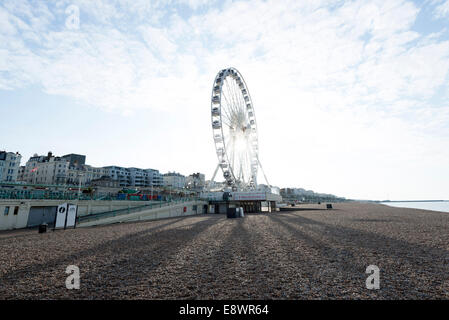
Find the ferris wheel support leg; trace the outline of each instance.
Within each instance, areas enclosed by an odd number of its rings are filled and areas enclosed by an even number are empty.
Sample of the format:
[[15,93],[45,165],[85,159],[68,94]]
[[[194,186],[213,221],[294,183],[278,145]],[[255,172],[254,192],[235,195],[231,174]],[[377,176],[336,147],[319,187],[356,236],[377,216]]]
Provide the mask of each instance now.
[[262,166],[258,157],[257,156],[257,160],[260,167],[264,176],[266,182],[269,188],[270,187],[272,186],[270,185],[264,171]]
[[211,179],[209,185],[209,191],[210,191],[212,183],[214,182],[214,180],[219,168],[219,164],[217,164],[217,166]]

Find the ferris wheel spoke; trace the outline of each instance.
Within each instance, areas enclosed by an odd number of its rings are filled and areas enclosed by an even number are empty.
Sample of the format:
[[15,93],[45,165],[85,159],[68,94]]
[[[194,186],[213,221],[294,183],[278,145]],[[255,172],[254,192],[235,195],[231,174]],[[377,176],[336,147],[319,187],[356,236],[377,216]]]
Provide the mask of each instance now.
[[226,120],[228,125],[230,126],[228,127],[232,127],[232,122],[231,118],[228,114],[228,112],[223,110],[221,116],[222,114],[222,117]]
[[236,81],[234,81],[232,82],[233,86],[233,90],[237,100],[238,100],[239,112],[239,113],[243,114],[244,112],[244,105],[242,93],[237,84]]
[[234,113],[235,113],[236,117],[238,117],[240,108],[239,103],[239,102],[238,98],[234,89],[234,81],[229,81],[232,83],[230,85],[228,81],[228,84],[227,82],[230,93],[230,94],[232,97]]
[[242,110],[241,106],[241,102],[238,91],[236,90],[236,86],[235,81],[232,81],[232,91],[234,98],[236,102],[236,111],[239,116],[240,116]]
[[[231,152],[229,161],[230,163],[230,167],[231,165],[230,171],[231,171],[233,176],[235,177],[234,170],[235,166],[234,168],[234,157],[235,149],[233,148],[231,148]],[[231,144],[234,145],[234,143]]]
[[242,180],[246,182],[245,177],[243,173],[244,172],[246,171],[247,167],[247,153],[245,152],[242,156],[241,168],[242,172]]
[[249,173],[245,176],[244,174],[243,179],[244,180],[246,184],[247,182],[248,184],[249,180],[251,173],[250,173],[251,171],[249,167],[248,166],[248,157],[249,153],[248,150],[245,150],[244,154],[243,152],[242,167],[242,172],[245,173]]
[[222,112],[221,113],[221,119],[223,123],[225,123],[228,127],[232,127],[232,121],[230,117],[229,117],[227,112],[225,108],[221,108]]
[[233,105],[234,103],[232,99],[234,99],[233,98],[230,93],[228,88],[228,84],[225,82],[227,87],[222,93],[225,98],[226,104],[228,108],[232,110],[233,109]]
[[232,120],[230,116],[229,117],[228,112],[225,108],[222,113],[222,117],[223,116],[227,119],[230,124],[232,123]]
[[235,96],[236,96],[238,101],[239,107],[239,112],[244,113],[244,110],[243,105],[244,107],[243,97],[241,92],[235,81],[234,80],[233,84]]
[[224,80],[223,88],[224,86],[223,95],[227,96],[226,101],[229,108],[232,108],[233,104],[234,104],[233,97],[230,93],[229,87],[229,83],[228,82],[226,77]]
[[225,77],[226,89],[226,94],[229,98],[228,103],[230,99],[230,102],[232,102],[228,105],[230,110],[233,115],[237,115],[237,111],[235,98],[232,92],[231,87],[229,83]]
[[[234,122],[233,121],[232,117],[230,113],[231,112],[233,111],[230,108],[231,105],[226,98],[225,99],[226,101],[226,107],[222,108],[222,109],[224,112],[227,118],[229,119],[230,123]],[[223,95],[225,98],[226,97],[224,94]]]
[[240,171],[241,181],[245,182],[244,170],[243,161],[240,161]]
[[250,172],[251,172],[250,176],[248,178],[248,182],[250,182],[251,177],[252,179],[252,174],[253,174],[251,165],[252,151],[251,147],[248,145],[251,143],[249,138],[246,142],[247,146],[246,159],[245,158],[246,163],[246,167],[249,173]]
[[230,104],[225,94],[225,92],[222,92],[222,95],[224,98],[227,106],[231,105]]
[[226,117],[224,119],[222,116],[222,124],[224,124],[230,128],[232,128],[232,126],[229,121],[228,121]]

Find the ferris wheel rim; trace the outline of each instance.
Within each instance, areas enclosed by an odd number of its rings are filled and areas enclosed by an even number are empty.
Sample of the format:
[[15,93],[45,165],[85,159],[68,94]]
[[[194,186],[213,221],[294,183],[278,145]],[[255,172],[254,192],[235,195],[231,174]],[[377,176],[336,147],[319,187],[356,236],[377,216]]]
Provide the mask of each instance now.
[[[212,131],[216,152],[223,175],[228,185],[244,187],[253,187],[257,186],[258,136],[257,123],[253,103],[246,83],[240,72],[236,68],[230,67],[218,72],[213,83],[211,99],[211,113]],[[234,160],[236,160],[236,146],[233,145],[233,150],[226,140],[226,135],[224,129],[226,123],[223,118],[223,112],[226,112],[226,108],[223,108],[223,98],[227,99],[223,91],[223,87],[225,82],[229,76],[234,80],[233,84],[237,83],[240,90],[237,95],[233,92],[235,100],[232,105],[227,100],[226,107],[234,107],[232,115],[235,117],[237,112],[241,123],[243,115],[245,126],[240,128],[245,134],[245,141],[247,144],[243,149],[239,151],[238,163],[240,167],[237,171],[234,165]],[[242,167],[243,163],[247,166],[244,171]],[[236,135],[235,134],[233,143],[235,145]],[[235,118],[228,118],[229,122]],[[247,143],[251,141],[251,146]],[[236,132],[239,130],[233,128]],[[229,83],[227,83],[229,91]],[[245,132],[249,128],[249,132]],[[232,158],[230,156],[232,150]],[[238,176],[235,172],[238,171]],[[217,136],[217,129],[219,133]],[[246,180],[245,173],[247,174]]]

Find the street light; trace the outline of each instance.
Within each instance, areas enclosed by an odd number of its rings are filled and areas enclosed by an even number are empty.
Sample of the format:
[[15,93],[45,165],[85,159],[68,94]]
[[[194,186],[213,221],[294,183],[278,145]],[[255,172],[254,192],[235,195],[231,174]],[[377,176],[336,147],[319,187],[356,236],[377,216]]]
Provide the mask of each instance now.
[[79,182],[78,197],[78,201],[80,198],[81,189],[80,191],[81,188],[81,177],[85,175],[81,173],[78,173]]

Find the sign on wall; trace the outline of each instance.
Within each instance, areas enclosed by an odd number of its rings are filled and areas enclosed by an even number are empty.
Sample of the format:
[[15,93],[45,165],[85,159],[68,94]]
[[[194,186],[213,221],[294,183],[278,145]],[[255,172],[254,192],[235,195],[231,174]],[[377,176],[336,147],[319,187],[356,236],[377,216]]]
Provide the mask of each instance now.
[[68,207],[67,212],[66,227],[68,228],[72,227],[74,228],[76,223],[77,211],[77,205],[73,204],[69,204]]
[[65,203],[58,206],[56,215],[55,228],[56,229],[64,228],[65,230],[68,226],[70,228],[74,228],[76,223],[77,211],[77,206],[78,205]]
[[57,208],[55,225],[55,229],[61,228],[65,228],[67,212],[67,209],[68,203],[66,203],[59,205]]
[[264,192],[233,192],[233,200],[266,200],[266,193]]

